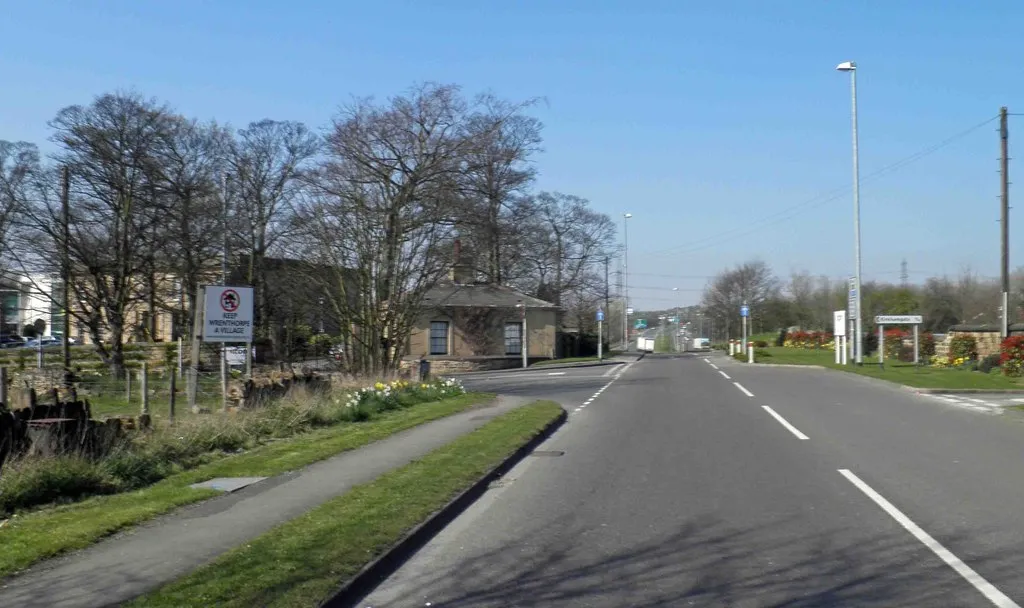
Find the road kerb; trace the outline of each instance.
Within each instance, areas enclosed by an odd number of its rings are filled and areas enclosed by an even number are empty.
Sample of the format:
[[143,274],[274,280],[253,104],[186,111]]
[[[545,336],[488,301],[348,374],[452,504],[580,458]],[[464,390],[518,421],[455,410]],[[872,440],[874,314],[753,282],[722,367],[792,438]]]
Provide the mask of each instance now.
[[562,413],[525,444],[423,522],[415,527],[376,559],[368,564],[333,595],[321,604],[321,608],[344,608],[355,605],[392,574],[406,561],[486,492],[490,484],[508,472],[547,439],[567,421],[568,414],[563,407]]

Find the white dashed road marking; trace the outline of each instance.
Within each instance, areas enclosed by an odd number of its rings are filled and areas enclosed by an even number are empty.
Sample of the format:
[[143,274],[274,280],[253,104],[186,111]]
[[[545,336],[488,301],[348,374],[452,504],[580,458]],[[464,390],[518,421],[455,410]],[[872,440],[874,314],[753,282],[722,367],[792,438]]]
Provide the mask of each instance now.
[[866,495],[930,550],[980,592],[995,606],[1002,608],[1020,608],[1020,606],[990,583],[922,529],[897,508],[848,469],[841,469],[837,471]]
[[579,406],[572,411],[579,412],[594,401],[598,397],[628,370],[635,362],[632,362],[624,365],[610,368],[619,372],[612,377],[612,378]]
[[808,440],[809,438],[786,420],[769,406],[767,405],[762,405],[762,408],[785,428],[799,439],[802,440]]
[[719,372],[724,378],[729,379],[730,379],[730,376],[723,371],[722,370],[718,370]]
[[566,374],[566,372],[550,372],[546,375],[551,376],[561,376]]
[[930,394],[929,396],[938,399],[955,406],[976,411],[997,414],[1001,412],[999,405],[995,403],[978,399],[961,397],[945,394]]
[[734,385],[742,392],[747,396],[750,397],[754,397],[754,394],[752,393],[744,387],[739,383],[737,382],[733,382]]

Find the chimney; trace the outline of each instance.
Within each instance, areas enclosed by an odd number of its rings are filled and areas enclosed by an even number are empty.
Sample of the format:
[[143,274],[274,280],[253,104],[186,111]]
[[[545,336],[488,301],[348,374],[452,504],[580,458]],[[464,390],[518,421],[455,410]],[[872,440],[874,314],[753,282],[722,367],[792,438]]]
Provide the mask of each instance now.
[[463,263],[461,239],[456,238],[453,247],[453,263],[450,276],[451,280],[457,284],[471,284],[473,281],[473,272],[472,265]]

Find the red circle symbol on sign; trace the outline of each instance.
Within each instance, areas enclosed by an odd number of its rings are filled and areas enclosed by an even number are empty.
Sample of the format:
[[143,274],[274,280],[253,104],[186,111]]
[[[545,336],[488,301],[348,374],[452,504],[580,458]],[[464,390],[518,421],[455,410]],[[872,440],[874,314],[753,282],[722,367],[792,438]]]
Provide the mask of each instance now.
[[230,313],[236,311],[240,304],[240,297],[236,291],[231,289],[223,291],[220,297],[220,304],[223,310]]

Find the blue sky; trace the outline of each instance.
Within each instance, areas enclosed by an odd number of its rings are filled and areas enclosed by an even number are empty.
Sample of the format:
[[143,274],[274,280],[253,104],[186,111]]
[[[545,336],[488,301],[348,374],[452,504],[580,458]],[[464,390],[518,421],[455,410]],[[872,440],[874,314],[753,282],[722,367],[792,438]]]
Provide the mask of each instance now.
[[[833,68],[847,58],[858,61],[862,177],[995,116],[1002,105],[1024,112],[1024,83],[1018,61],[1023,45],[1016,25],[1024,21],[1024,3],[1009,1],[878,0],[840,3],[811,0],[730,2],[555,0],[508,2],[439,0],[356,2],[40,0],[7,3],[0,26],[0,138],[46,142],[48,121],[62,106],[87,102],[99,92],[130,88],[165,101],[186,115],[241,125],[260,118],[293,119],[322,128],[339,106],[355,96],[388,97],[424,80],[461,84],[469,94],[488,90],[512,100],[544,97],[535,114],[545,123],[545,152],[537,158],[539,188],[577,194],[616,218],[629,211],[631,296],[639,308],[695,303],[708,275],[754,257],[766,260],[782,278],[798,268],[839,278],[851,274],[853,257],[848,77]],[[983,275],[998,275],[998,138],[995,121],[912,163],[861,185],[864,277],[896,280],[904,256],[914,279],[970,266]],[[1024,117],[1011,117],[1011,157],[1017,128],[1024,130]],[[1011,266],[1024,241],[1014,229]],[[768,215],[785,219],[770,225],[761,220]],[[820,195],[839,190],[833,201]]]

